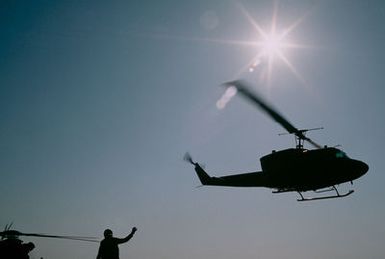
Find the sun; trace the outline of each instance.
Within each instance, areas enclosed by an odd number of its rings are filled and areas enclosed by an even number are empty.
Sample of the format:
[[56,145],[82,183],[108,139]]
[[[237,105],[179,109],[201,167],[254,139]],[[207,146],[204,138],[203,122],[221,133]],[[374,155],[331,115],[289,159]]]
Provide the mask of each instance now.
[[[236,78],[240,76],[246,69],[251,73],[259,72],[260,80],[263,84],[266,84],[267,88],[270,88],[273,75],[273,70],[274,64],[279,62],[285,65],[301,84],[306,87],[307,85],[306,81],[289,59],[288,56],[289,51],[295,49],[309,48],[311,47],[289,41],[293,37],[289,37],[292,31],[297,28],[300,23],[304,20],[309,13],[306,14],[287,26],[278,27],[277,24],[278,17],[277,12],[277,5],[274,6],[274,10],[270,24],[267,28],[262,28],[250,14],[242,5],[238,5],[240,8],[244,16],[256,31],[255,41],[223,40],[211,40],[209,41],[220,43],[252,47],[256,49],[257,54],[236,74]],[[224,93],[222,97],[218,100],[217,105],[218,109],[223,109],[235,94],[233,91]]]
[[264,32],[261,36],[262,40],[254,42],[256,47],[258,51],[258,55],[254,58],[252,64],[249,68],[249,72],[254,72],[256,67],[260,65],[262,60],[266,60],[270,67],[274,59],[278,58],[282,59],[282,58],[287,60],[284,53],[286,47],[288,47],[288,43],[285,39],[284,36],[272,31],[268,34]]
[[308,48],[308,46],[303,45],[291,42],[288,39],[290,34],[304,19],[306,15],[298,19],[293,23],[286,27],[284,27],[279,30],[277,24],[277,4],[275,7],[271,21],[270,28],[266,29],[262,28],[241,4],[240,8],[243,14],[256,31],[257,33],[256,37],[258,40],[252,42],[252,45],[256,46],[257,50],[257,54],[248,64],[248,72],[255,72],[257,67],[264,62],[267,63],[267,85],[270,85],[273,72],[273,64],[275,61],[283,63],[295,76],[300,82],[306,85],[304,78],[300,74],[295,67],[289,60],[286,53],[291,49]]
[[282,38],[278,35],[274,33],[271,34],[266,36],[266,38],[261,42],[262,50],[263,54],[271,58],[273,58],[278,55],[282,55],[282,53],[284,46],[284,42]]

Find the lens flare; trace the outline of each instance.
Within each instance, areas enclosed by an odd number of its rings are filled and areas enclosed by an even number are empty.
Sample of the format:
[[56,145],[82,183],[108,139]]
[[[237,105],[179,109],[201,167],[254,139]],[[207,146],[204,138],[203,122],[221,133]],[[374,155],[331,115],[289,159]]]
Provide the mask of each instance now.
[[225,92],[222,96],[217,102],[216,105],[219,110],[220,110],[224,109],[229,101],[236,95],[237,91],[237,89],[233,86],[229,87],[228,87]]
[[275,34],[270,34],[272,35],[268,35],[265,40],[261,42],[262,48],[262,52],[266,55],[270,57],[273,57],[282,51],[284,47],[284,42],[282,38]]
[[258,41],[254,41],[253,45],[257,47],[258,54],[249,62],[248,71],[251,73],[256,71],[256,65],[253,64],[257,61],[263,60],[267,65],[266,77],[267,85],[270,85],[272,76],[273,64],[276,60],[284,64],[301,83],[306,86],[305,80],[303,78],[298,72],[295,67],[289,60],[286,52],[290,49],[309,48],[309,46],[302,45],[293,43],[288,41],[288,36],[305,18],[309,13],[306,14],[298,19],[293,23],[281,30],[277,29],[277,5],[275,5],[270,27],[268,30],[263,29],[254,19],[250,14],[242,5],[238,5],[243,14],[251,25],[253,26],[257,33]]

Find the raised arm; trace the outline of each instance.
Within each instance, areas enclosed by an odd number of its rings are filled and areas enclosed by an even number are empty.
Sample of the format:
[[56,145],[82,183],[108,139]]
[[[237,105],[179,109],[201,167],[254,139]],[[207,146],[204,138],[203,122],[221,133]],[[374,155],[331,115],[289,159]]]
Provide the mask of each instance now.
[[137,230],[137,228],[135,227],[133,227],[131,233],[124,238],[118,239],[116,240],[118,240],[118,244],[124,243],[129,241],[134,235]]

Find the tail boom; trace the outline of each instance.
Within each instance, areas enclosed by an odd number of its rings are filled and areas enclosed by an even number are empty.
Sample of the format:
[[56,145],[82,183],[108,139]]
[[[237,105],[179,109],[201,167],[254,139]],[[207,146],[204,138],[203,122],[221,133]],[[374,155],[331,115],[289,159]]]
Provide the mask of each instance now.
[[240,174],[230,175],[218,177],[212,177],[206,173],[206,172],[198,163],[194,163],[196,173],[203,186],[204,185],[218,186],[239,187],[267,187],[265,177],[262,172],[255,172]]

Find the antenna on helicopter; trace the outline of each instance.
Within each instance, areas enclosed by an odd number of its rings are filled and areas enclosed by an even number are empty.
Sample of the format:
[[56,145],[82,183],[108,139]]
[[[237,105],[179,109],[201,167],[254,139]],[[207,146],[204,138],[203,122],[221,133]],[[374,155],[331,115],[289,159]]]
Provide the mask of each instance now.
[[[4,229],[3,233],[9,231],[13,224],[13,222],[9,223],[11,224],[6,224],[5,228]],[[1,235],[1,239],[2,241],[5,237],[5,235]]]

